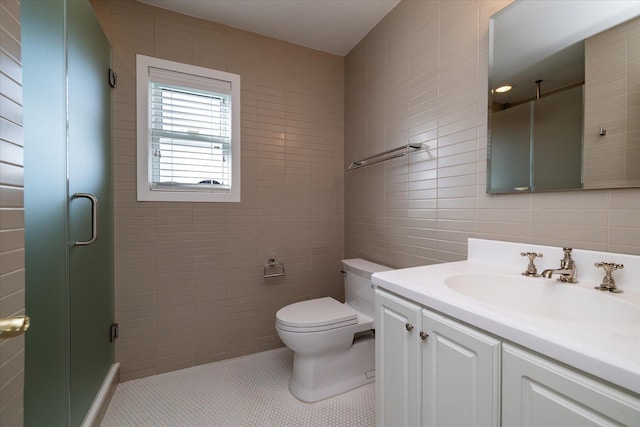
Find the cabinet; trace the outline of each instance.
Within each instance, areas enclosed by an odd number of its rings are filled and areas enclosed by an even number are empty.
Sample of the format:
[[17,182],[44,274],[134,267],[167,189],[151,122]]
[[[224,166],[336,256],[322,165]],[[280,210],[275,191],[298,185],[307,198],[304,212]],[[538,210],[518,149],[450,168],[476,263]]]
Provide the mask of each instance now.
[[489,336],[378,288],[376,292],[376,358],[377,426],[499,426],[499,388],[500,342]]
[[503,426],[587,427],[592,426],[640,426],[640,400],[608,385],[518,347],[503,343],[502,380],[503,395],[502,399],[503,417]]
[[640,426],[640,396],[615,387],[535,353],[519,347],[379,288],[376,292],[376,426],[422,426],[455,427],[464,426],[547,427]]

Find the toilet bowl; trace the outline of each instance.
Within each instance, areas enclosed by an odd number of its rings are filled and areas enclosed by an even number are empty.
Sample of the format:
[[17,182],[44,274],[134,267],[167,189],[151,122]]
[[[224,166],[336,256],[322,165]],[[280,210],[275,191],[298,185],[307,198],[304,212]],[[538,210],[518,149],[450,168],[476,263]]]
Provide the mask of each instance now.
[[374,311],[374,291],[370,275],[376,272],[390,270],[390,268],[361,259],[343,260],[343,267],[345,290],[345,304],[330,297],[319,298],[295,303],[281,308],[276,314],[276,330],[283,343],[294,352],[293,369],[289,383],[290,392],[299,399],[306,402],[314,402],[343,393],[373,381],[375,374]]

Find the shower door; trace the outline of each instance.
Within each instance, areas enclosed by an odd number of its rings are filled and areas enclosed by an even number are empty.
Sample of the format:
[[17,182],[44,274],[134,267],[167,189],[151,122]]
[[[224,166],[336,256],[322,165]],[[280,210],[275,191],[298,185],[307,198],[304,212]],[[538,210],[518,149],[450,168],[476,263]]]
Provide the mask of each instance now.
[[26,337],[25,380],[25,426],[80,426],[113,362],[113,345],[110,341],[110,328],[113,321],[113,266],[111,164],[111,98],[108,74],[111,61],[110,46],[87,0],[62,0],[56,1],[22,0],[25,125],[25,210],[26,306],[33,323]]
[[[111,180],[111,88],[109,84],[109,69],[111,65],[111,48],[87,0],[67,0],[68,153],[69,241],[70,373],[70,426],[79,425],[113,362],[113,345],[110,341],[110,329],[113,322],[113,241],[112,224],[113,218]],[[97,207],[91,199],[74,197],[77,193],[95,196]],[[96,242],[86,245],[79,245],[74,242],[89,242],[93,237]],[[98,223],[93,224],[95,214]]]

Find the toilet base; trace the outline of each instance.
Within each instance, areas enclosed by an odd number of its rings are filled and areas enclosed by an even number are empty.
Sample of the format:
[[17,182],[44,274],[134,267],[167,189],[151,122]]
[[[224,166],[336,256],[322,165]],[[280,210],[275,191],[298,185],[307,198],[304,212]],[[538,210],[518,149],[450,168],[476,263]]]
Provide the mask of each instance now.
[[348,351],[312,357],[294,353],[293,370],[289,383],[289,388],[292,394],[301,401],[313,403],[349,391],[374,381],[375,367],[375,341],[373,336],[364,336],[356,340]]

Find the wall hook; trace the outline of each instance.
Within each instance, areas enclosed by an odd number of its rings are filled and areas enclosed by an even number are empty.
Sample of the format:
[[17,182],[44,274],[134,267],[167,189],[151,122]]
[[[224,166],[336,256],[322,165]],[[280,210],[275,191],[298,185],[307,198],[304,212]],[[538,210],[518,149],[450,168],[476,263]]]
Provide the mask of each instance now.
[[599,135],[601,136],[605,136],[607,131],[606,130],[602,124],[599,129]]

